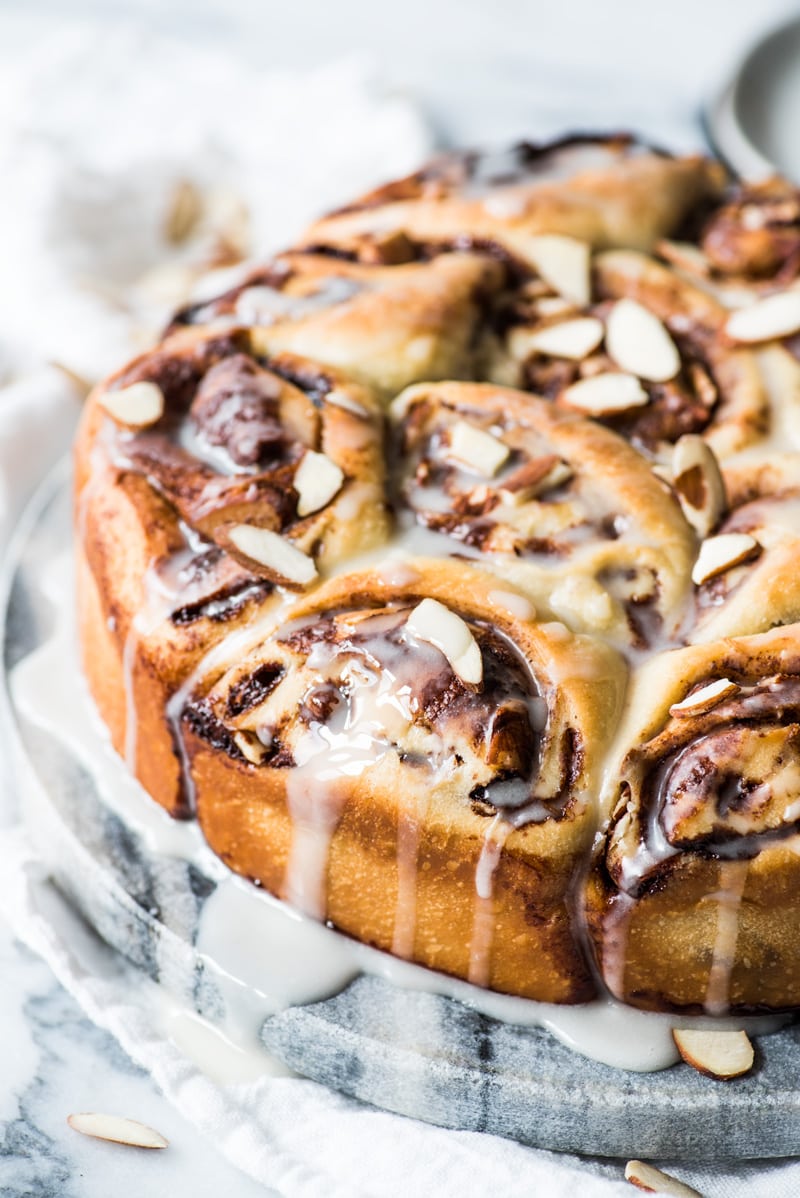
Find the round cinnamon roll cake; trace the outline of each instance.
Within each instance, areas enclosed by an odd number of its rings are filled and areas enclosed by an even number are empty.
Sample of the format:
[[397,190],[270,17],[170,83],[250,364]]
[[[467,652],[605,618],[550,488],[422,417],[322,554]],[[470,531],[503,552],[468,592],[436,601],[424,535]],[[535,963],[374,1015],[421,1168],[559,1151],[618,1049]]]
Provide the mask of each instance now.
[[712,1013],[798,1008],[796,864],[800,858],[800,456],[795,415],[800,389],[797,199],[782,181],[727,191],[721,167],[699,158],[674,158],[615,135],[517,147],[504,156],[452,153],[324,218],[274,261],[247,267],[236,287],[177,312],[162,341],[93,391],[76,442],[76,525],[80,634],[86,679],[115,746],[149,795],[175,817],[196,819],[210,847],[231,870],[314,918],[388,953],[489,989],[550,1003],[583,1003],[602,995],[652,1010]]

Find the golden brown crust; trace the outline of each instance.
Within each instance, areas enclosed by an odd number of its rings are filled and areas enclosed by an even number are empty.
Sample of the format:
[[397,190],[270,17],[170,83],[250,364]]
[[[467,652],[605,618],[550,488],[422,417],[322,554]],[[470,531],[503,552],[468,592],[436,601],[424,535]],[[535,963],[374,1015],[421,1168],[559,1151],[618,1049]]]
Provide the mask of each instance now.
[[532,239],[541,234],[564,234],[585,240],[598,247],[625,245],[643,249],[678,226],[686,213],[703,197],[718,192],[723,176],[719,166],[699,157],[669,158],[636,145],[628,138],[575,138],[543,146],[521,145],[498,160],[491,155],[457,154],[443,156],[408,178],[389,184],[313,225],[306,240],[313,246],[329,245],[353,248],[399,230],[417,241],[449,242],[456,238],[495,245],[525,264],[534,262]]
[[301,354],[343,370],[355,380],[375,388],[387,399],[417,379],[470,377],[474,372],[478,325],[489,300],[505,280],[506,271],[501,263],[483,254],[458,252],[438,254],[430,260],[416,260],[409,242],[408,259],[390,264],[353,262],[326,255],[297,252],[282,254],[266,267],[252,271],[242,283],[217,298],[194,305],[178,313],[171,328],[189,324],[223,328],[233,323],[262,326],[259,342],[267,353],[289,352]]

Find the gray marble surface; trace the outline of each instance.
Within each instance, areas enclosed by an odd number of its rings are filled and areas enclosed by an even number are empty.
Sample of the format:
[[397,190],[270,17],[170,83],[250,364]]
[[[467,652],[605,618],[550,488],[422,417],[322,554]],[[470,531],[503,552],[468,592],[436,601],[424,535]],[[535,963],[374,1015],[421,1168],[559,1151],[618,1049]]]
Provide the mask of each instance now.
[[[94,1026],[37,957],[13,939],[9,930],[0,923],[0,1194],[8,1198],[106,1198],[113,1192],[116,1198],[190,1194],[195,1198],[217,1198],[222,1192],[241,1198],[269,1198],[274,1195],[236,1170],[160,1095],[150,1077],[132,1063],[110,1035]],[[94,1110],[128,1115],[156,1128],[171,1142],[167,1150],[154,1152],[127,1148],[90,1139],[73,1132],[65,1120],[70,1113]]]

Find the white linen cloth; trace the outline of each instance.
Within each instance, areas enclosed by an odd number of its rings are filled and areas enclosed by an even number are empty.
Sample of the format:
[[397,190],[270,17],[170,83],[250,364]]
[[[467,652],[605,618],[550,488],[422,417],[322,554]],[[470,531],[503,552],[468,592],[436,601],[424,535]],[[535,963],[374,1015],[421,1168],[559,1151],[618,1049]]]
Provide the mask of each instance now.
[[[251,248],[261,253],[290,239],[312,214],[378,179],[411,168],[430,147],[426,128],[409,102],[375,95],[362,69],[350,63],[303,75],[255,74],[223,56],[120,29],[110,34],[73,27],[42,38],[34,56],[14,57],[12,36],[0,46],[0,156],[0,370],[10,382],[0,388],[0,547],[33,486],[65,449],[80,391],[55,361],[90,379],[125,359],[155,319],[152,304],[128,302],[144,269],[158,264],[169,251],[159,227],[174,182],[188,177],[209,188],[222,178],[243,196],[255,214]],[[168,1098],[243,1171],[288,1198],[407,1198],[408,1193],[480,1198],[496,1192],[510,1198],[630,1195],[621,1166],[535,1151],[496,1137],[446,1131],[368,1108],[307,1081],[277,1077],[222,1087],[207,1079],[154,1026],[152,984],[110,951],[88,943],[41,878],[31,847],[13,820],[11,786],[0,798],[0,909],[19,936],[41,954],[94,1021],[111,1031],[134,1059],[149,1070]],[[671,1169],[711,1198],[749,1194],[794,1195],[800,1190],[800,1163]],[[146,63],[146,70],[130,71],[129,62]]]

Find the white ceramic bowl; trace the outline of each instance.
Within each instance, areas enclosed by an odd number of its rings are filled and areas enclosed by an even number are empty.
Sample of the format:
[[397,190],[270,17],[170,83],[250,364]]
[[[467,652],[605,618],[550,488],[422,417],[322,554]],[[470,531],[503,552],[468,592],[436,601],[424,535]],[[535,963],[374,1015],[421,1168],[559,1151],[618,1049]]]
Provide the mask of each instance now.
[[748,178],[758,178],[779,172],[800,183],[800,17],[796,17],[767,33],[748,53],[733,77],[721,93],[708,107],[706,115],[709,134],[719,154],[737,173]]

